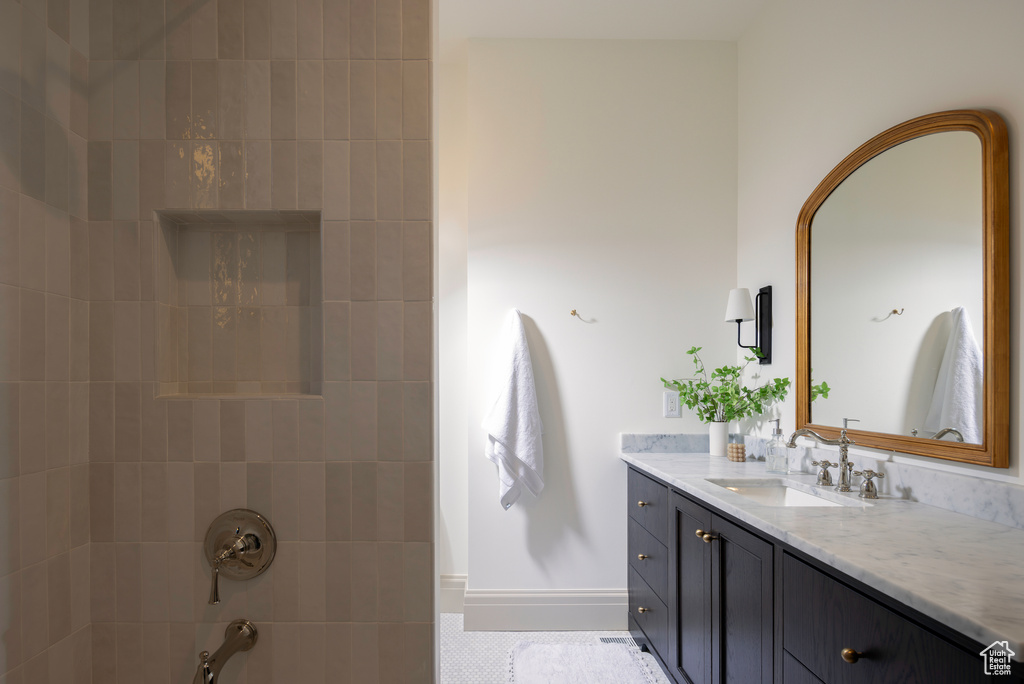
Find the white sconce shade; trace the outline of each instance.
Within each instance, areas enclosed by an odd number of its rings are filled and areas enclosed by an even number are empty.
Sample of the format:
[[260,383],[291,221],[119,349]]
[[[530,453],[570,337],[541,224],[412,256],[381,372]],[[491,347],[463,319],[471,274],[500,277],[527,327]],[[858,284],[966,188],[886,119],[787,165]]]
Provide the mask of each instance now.
[[748,288],[737,288],[730,290],[725,318],[725,322],[749,321],[754,319],[754,310]]

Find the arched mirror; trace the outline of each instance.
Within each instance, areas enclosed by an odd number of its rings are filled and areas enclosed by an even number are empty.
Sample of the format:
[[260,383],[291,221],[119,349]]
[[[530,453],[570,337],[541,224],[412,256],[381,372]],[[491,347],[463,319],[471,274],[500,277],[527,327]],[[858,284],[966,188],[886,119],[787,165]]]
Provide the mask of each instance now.
[[[848,433],[859,445],[998,467],[1008,467],[1009,429],[1009,205],[1007,126],[997,114],[983,110],[956,110],[919,117],[885,131],[856,149],[819,184],[801,209],[797,226],[797,427],[810,427],[827,436],[837,436],[844,419],[852,419]],[[827,399],[810,388],[828,383]]]

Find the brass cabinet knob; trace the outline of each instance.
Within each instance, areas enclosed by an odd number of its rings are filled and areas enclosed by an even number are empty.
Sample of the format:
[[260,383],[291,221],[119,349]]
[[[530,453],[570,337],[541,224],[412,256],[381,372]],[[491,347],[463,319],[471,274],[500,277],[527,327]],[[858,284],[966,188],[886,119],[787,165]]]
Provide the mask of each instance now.
[[648,555],[641,553],[639,554],[638,555],[638,560],[642,561],[647,559],[648,557]]
[[648,502],[643,501],[641,500],[640,502],[639,500],[637,505],[642,508],[642,507],[649,505]]
[[706,543],[711,543],[713,540],[718,539],[718,535],[706,532],[698,528],[695,532],[697,537],[702,539]]
[[841,650],[841,656],[844,661],[851,664],[855,663],[864,655],[862,653],[850,648],[845,648]]
[[643,613],[649,612],[649,609],[644,607],[639,607],[638,606],[637,611],[642,614]]

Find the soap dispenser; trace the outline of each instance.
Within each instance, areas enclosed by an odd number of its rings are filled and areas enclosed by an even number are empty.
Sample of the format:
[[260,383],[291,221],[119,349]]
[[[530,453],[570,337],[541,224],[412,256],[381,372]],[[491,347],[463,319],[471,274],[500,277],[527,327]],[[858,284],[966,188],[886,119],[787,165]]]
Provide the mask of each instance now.
[[780,419],[774,419],[768,422],[776,423],[772,435],[772,439],[767,443],[765,451],[766,468],[767,472],[787,474],[789,472],[788,451],[780,425]]

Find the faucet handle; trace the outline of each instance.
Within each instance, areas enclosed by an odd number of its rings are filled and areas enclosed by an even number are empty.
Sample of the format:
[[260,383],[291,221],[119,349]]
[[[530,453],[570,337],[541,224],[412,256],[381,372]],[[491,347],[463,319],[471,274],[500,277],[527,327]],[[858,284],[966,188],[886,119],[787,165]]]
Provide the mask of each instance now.
[[878,498],[876,485],[872,480],[873,478],[884,479],[884,473],[878,472],[871,469],[863,469],[865,470],[856,471],[852,474],[862,476],[864,479],[860,486],[860,490],[859,497],[873,500]]
[[264,572],[275,556],[277,541],[273,528],[264,516],[247,509],[233,509],[218,516],[208,528],[203,545],[204,556],[212,568],[209,604],[214,605],[219,602],[219,579],[238,580],[252,579]]
[[[220,604],[219,589],[219,577],[221,568],[226,561],[238,560],[245,564],[244,555],[249,548],[258,548],[258,540],[252,534],[236,537],[233,543],[222,550],[212,561],[212,582],[210,595],[208,601],[208,605],[216,605]],[[241,533],[236,528],[236,534]]]
[[816,485],[823,486],[831,486],[833,485],[831,474],[828,469],[839,465],[838,463],[834,463],[827,460],[820,461],[812,461],[812,465],[820,467],[820,470],[817,477]]
[[854,471],[853,475],[863,476],[866,480],[870,480],[874,478],[884,479],[884,473],[875,471],[871,469],[860,470]]

